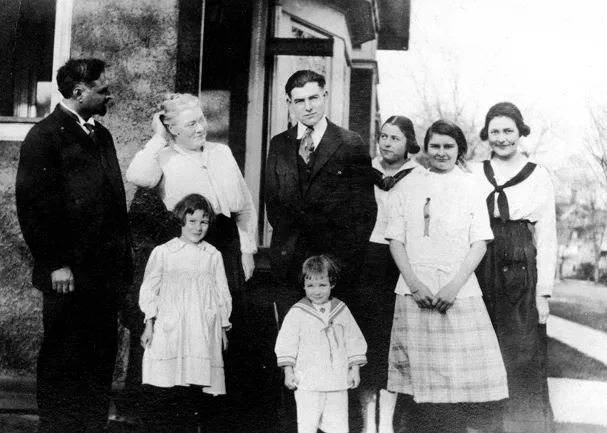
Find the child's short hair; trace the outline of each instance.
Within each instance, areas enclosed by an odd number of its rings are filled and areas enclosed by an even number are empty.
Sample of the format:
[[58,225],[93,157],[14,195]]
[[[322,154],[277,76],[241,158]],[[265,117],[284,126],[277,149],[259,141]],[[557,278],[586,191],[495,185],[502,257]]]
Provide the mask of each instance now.
[[212,224],[215,218],[215,212],[211,204],[203,195],[193,193],[186,196],[175,205],[173,212],[175,218],[180,223],[182,227],[185,226],[186,221],[186,217],[188,214],[192,214],[199,210],[203,211],[204,215],[208,216],[209,220],[209,224]]
[[322,276],[326,272],[329,278],[331,285],[335,285],[337,283],[339,272],[339,267],[331,258],[325,255],[316,255],[308,258],[303,264],[299,277],[300,284],[303,285],[306,279]]

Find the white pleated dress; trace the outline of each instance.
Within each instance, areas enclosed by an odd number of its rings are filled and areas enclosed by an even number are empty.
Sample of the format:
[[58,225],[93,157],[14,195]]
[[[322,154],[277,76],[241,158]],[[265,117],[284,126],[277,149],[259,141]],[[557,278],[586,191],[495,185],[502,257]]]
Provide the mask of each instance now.
[[204,241],[196,245],[176,238],[155,248],[149,258],[140,292],[139,304],[147,319],[155,318],[154,333],[151,347],[146,348],[143,359],[143,383],[163,387],[201,385],[207,394],[226,394],[222,346],[222,327],[230,326],[231,300],[221,254],[215,247]]

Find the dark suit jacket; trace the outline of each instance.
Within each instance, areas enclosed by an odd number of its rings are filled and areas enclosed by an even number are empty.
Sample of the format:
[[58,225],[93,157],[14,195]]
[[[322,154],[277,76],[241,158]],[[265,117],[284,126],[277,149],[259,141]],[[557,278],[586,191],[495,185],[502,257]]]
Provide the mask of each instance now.
[[58,106],[52,113],[33,127],[22,144],[16,182],[16,200],[18,217],[24,238],[34,258],[33,285],[42,290],[51,290],[50,275],[52,271],[68,265],[74,274],[76,288],[81,290],[101,279],[110,279],[118,283],[127,283],[131,280],[132,264],[129,228],[124,187],[112,137],[109,131],[100,124],[96,122],[97,145],[73,118]]
[[366,246],[374,225],[377,211],[373,185],[370,178],[371,162],[367,147],[359,135],[329,122],[326,131],[316,148],[309,181],[301,192],[298,164],[297,130],[296,126],[276,136],[271,140],[266,173],[266,203],[268,219],[273,228],[271,247],[271,264],[273,274],[279,278],[284,278],[293,258],[296,246],[302,237],[321,251],[331,253],[347,265],[357,263]]

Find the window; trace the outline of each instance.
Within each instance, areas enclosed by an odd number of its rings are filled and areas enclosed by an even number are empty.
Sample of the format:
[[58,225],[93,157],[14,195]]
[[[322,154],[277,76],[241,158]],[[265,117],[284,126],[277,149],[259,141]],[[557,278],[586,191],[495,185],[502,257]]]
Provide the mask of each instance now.
[[56,6],[58,0],[3,0],[0,15],[0,50],[3,60],[0,64],[0,114],[5,122],[14,118],[42,118],[50,112],[51,104]]

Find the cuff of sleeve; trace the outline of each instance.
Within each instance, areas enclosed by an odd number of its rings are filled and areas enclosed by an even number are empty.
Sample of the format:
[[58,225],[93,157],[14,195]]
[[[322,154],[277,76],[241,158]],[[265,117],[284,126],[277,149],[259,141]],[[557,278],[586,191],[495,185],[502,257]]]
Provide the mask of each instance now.
[[492,232],[488,232],[484,233],[481,233],[475,236],[471,236],[469,241],[471,245],[473,242],[484,241],[488,243],[493,241],[494,237]]
[[255,241],[250,239],[246,239],[241,238],[241,252],[243,253],[256,254],[258,250],[257,251],[257,246]]
[[148,142],[145,146],[145,149],[148,150],[152,151],[157,152],[164,148],[167,144],[167,140],[158,134],[155,134]]
[[277,365],[280,367],[284,367],[289,366],[294,367],[295,365],[295,359],[291,357],[279,357],[277,360]]
[[365,355],[357,355],[349,358],[348,363],[349,366],[356,365],[362,366],[366,364],[367,360]]
[[538,285],[536,287],[536,296],[540,296],[551,297],[552,295],[552,286]]

